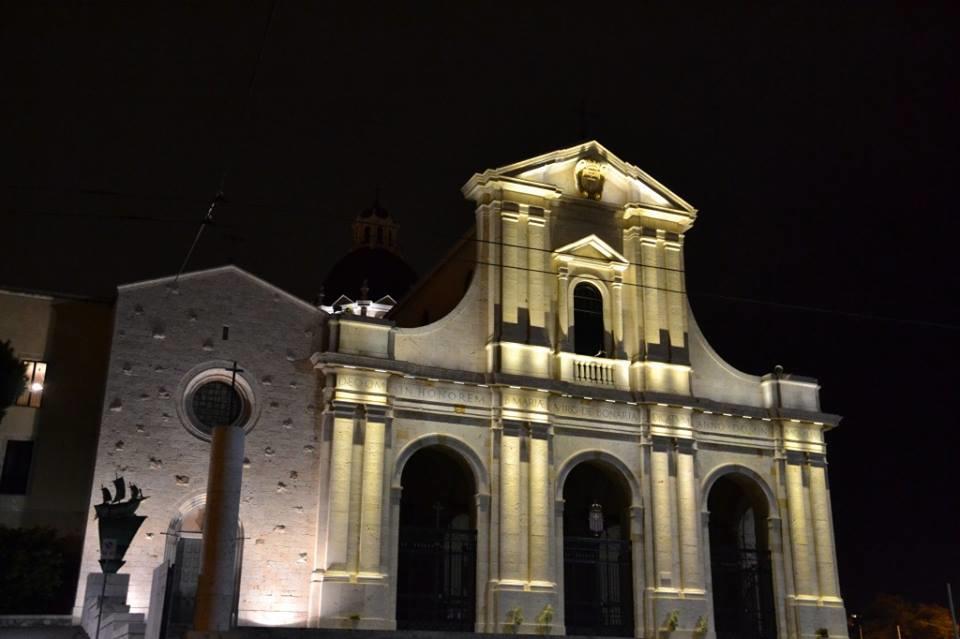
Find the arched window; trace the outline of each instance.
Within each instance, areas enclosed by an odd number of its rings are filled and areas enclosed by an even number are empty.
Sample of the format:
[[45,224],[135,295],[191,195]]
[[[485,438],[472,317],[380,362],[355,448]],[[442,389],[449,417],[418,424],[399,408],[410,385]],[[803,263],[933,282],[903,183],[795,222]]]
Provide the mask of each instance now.
[[365,226],[363,232],[363,243],[369,245],[371,240],[371,229],[369,226]]
[[573,295],[574,317],[573,335],[574,339],[574,350],[576,354],[591,356],[605,356],[605,337],[603,311],[603,302],[601,294],[597,287],[588,283],[580,283],[575,287]]

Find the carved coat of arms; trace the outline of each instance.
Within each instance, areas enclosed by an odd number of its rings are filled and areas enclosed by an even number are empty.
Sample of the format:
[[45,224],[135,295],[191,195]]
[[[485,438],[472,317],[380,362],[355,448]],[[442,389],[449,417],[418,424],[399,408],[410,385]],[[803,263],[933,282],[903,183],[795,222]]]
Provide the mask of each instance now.
[[600,201],[605,180],[604,173],[605,165],[597,160],[587,159],[582,159],[576,164],[575,171],[575,176],[578,190],[583,197]]

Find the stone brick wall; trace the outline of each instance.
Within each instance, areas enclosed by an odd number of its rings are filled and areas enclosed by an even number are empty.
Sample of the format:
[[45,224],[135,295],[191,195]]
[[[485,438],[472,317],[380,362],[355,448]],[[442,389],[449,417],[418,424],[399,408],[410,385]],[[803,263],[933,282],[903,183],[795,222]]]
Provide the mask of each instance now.
[[[153,569],[172,554],[174,543],[166,532],[189,504],[201,501],[206,486],[209,444],[186,428],[182,391],[193,376],[210,367],[228,367],[236,359],[254,398],[250,428],[246,439],[244,481],[240,515],[243,533],[242,594],[239,604],[240,622],[285,624],[305,621],[315,529],[318,474],[316,424],[317,388],[309,357],[319,315],[312,307],[232,267],[183,276],[173,290],[167,280],[123,287],[119,296],[91,503],[100,502],[100,485],[121,474],[149,495],[138,511],[148,517],[128,551],[123,571],[131,574],[128,602],[134,612],[146,612]],[[77,599],[77,612],[84,599],[87,573],[98,570],[98,527],[91,516],[88,524]],[[222,340],[223,326],[229,326],[229,340]]]

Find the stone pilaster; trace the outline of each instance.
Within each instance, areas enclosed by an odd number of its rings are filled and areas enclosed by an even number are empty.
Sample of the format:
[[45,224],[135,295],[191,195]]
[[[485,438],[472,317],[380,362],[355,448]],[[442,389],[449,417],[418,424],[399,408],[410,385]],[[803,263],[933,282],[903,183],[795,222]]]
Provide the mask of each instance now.
[[523,582],[527,579],[523,559],[526,542],[522,516],[521,447],[522,423],[504,420],[500,451],[500,582]]
[[531,432],[530,442],[529,465],[529,563],[528,579],[533,587],[551,587],[554,579],[551,563],[550,548],[551,535],[550,516],[550,476],[549,433],[546,426],[536,425]]
[[825,463],[819,460],[808,467],[810,476],[809,489],[811,516],[813,524],[813,531],[816,553],[816,558],[819,592],[821,598],[839,598],[832,528],[832,522],[828,494]]
[[569,333],[571,322],[569,307],[569,269],[565,266],[560,266],[558,272],[558,296],[557,309],[559,317],[559,335],[557,336],[558,348],[563,351],[570,351],[571,337]]
[[548,345],[547,326],[547,319],[552,296],[548,295],[547,281],[552,282],[552,276],[547,276],[548,262],[546,215],[544,209],[532,206],[528,210],[528,282],[529,331],[528,342],[537,345]]
[[354,440],[356,427],[355,409],[353,405],[335,402],[331,442],[330,465],[328,470],[329,500],[327,523],[328,532],[325,571],[336,570],[344,571],[348,569],[348,544]]
[[384,453],[385,447],[385,413],[381,410],[369,408],[367,412],[364,432],[359,547],[359,571],[360,575],[380,576],[381,553]]
[[681,575],[681,589],[686,592],[703,593],[704,587],[699,532],[699,511],[697,483],[694,460],[695,452],[692,441],[681,441],[677,448],[677,496]]
[[676,590],[679,586],[679,575],[675,574],[675,559],[677,555],[677,536],[674,528],[673,503],[670,468],[671,444],[666,438],[654,437],[651,455],[651,483],[654,560],[655,581],[654,586],[656,590]]
[[803,468],[799,463],[795,463],[788,459],[786,470],[787,503],[794,568],[795,593],[798,599],[808,599],[816,597],[817,583],[814,549],[807,510],[807,502]]

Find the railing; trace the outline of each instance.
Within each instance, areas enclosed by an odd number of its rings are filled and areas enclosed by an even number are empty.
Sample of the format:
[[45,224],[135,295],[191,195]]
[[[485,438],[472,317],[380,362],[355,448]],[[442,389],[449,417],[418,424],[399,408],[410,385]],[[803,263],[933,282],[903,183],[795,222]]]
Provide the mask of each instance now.
[[775,621],[775,604],[773,594],[772,564],[769,552],[764,550],[711,547],[711,567],[716,636],[720,639],[775,639],[777,635]]
[[399,530],[397,605],[397,628],[405,629],[473,632],[475,623],[476,585],[476,530],[434,529],[404,526]]
[[631,541],[618,539],[565,537],[563,541],[564,553],[564,582],[566,629],[568,635],[601,636],[634,636]]
[[578,359],[573,361],[574,382],[600,385],[615,386],[616,382],[615,373],[615,366],[611,363],[606,363],[598,361],[594,358],[586,358],[582,360]]

